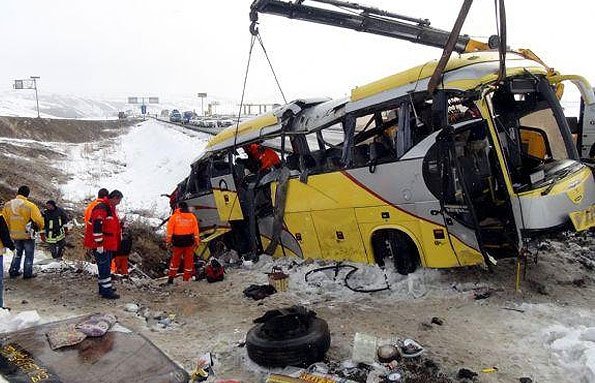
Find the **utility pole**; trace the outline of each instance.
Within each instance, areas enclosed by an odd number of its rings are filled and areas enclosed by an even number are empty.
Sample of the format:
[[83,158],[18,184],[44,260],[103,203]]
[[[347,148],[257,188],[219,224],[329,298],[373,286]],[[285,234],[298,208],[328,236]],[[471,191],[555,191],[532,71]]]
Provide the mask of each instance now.
[[197,95],[201,100],[201,114],[204,118],[205,115],[204,108],[204,100],[207,96],[207,93],[198,93]]
[[36,99],[36,104],[37,112],[38,116],[36,117],[40,118],[39,106],[38,97],[38,93],[37,89],[36,80],[41,78],[38,76],[30,76],[30,77],[33,81],[35,91]]
[[18,90],[19,89],[34,89],[35,91],[36,102],[37,118],[40,118],[39,104],[38,99],[38,95],[36,79],[37,80],[41,78],[38,76],[30,76],[30,79],[18,80],[14,80],[14,83],[13,88]]

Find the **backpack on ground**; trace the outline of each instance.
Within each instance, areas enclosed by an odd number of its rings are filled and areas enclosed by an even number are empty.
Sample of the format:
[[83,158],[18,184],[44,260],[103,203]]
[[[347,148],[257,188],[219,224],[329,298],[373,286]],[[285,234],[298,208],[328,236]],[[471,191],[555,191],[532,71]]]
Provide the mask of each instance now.
[[213,283],[213,282],[222,281],[224,278],[224,268],[222,264],[215,258],[211,258],[207,265],[205,269],[206,278],[208,282]]

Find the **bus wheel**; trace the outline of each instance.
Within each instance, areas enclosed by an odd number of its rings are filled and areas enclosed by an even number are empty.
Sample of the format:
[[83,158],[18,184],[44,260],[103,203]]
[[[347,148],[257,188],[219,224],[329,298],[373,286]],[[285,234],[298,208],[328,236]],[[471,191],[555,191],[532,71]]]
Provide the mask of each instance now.
[[399,274],[406,275],[415,271],[420,262],[416,245],[407,234],[396,230],[382,230],[372,234],[372,243],[375,261],[379,266],[383,267],[387,258],[391,256],[395,269]]

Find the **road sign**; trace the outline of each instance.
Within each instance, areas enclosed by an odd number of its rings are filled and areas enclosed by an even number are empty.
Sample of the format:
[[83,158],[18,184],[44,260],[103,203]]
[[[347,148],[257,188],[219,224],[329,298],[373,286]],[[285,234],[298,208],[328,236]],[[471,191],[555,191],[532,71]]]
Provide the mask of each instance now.
[[149,97],[148,99],[148,103],[151,104],[158,104],[159,102],[159,98],[157,97]]
[[139,103],[138,98],[139,97],[128,97],[128,104],[137,104]]
[[200,98],[205,98],[207,97],[207,93],[199,93],[196,95]]
[[15,80],[14,85],[14,89],[24,89],[23,80]]

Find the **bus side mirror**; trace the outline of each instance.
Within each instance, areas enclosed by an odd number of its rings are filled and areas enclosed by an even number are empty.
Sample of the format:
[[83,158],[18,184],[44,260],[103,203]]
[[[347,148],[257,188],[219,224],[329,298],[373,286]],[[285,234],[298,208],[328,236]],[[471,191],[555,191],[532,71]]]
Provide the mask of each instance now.
[[531,156],[542,160],[546,159],[549,154],[549,152],[544,132],[536,129],[532,129],[520,128],[521,141],[521,145],[525,153]]

